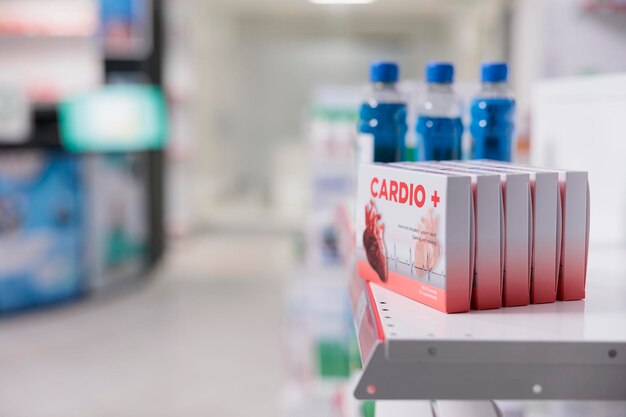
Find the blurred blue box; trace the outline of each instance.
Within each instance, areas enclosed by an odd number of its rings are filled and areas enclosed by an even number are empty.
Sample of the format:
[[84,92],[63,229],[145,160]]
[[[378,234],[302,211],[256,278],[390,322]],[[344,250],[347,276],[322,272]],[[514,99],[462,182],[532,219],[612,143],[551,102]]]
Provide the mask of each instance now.
[[5,151],[0,156],[0,312],[4,312],[67,299],[79,295],[84,288],[84,260],[85,235],[83,225],[83,199],[84,190],[81,181],[79,157],[58,152],[27,150]]

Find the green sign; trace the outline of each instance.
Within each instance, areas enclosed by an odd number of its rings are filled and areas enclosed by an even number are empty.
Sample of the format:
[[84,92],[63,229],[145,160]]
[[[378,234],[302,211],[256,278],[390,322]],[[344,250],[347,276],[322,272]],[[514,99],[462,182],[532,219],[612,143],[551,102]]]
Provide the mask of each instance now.
[[71,152],[117,152],[162,149],[165,144],[168,130],[166,102],[161,90],[153,86],[121,85],[105,86],[96,91],[72,97],[59,105],[59,121],[62,145]]

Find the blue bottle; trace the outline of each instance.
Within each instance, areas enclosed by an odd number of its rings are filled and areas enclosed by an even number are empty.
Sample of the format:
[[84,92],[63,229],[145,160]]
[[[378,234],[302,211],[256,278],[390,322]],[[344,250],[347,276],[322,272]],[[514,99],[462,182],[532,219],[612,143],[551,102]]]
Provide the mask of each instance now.
[[512,148],[514,128],[515,107],[515,101],[508,89],[507,83],[508,75],[507,63],[495,62],[493,63],[484,63],[481,70],[482,88],[477,97],[473,100],[471,108],[471,121],[470,130],[474,143],[473,157],[477,159],[487,159],[505,161],[512,161]]
[[461,143],[463,131],[463,125],[461,117],[462,111],[461,101],[454,92],[452,86],[454,75],[454,68],[451,63],[431,62],[426,65],[426,78],[427,88],[426,92],[418,103],[417,112],[418,119],[416,129],[417,137],[418,155],[420,160],[456,160],[461,159]]
[[399,78],[399,69],[397,64],[393,62],[378,61],[371,64],[370,71],[370,83],[360,109],[358,126],[359,136],[357,146],[357,157],[359,163],[383,162],[395,162],[402,161],[404,157],[405,139],[407,127],[406,120],[406,103],[397,89],[397,82]]

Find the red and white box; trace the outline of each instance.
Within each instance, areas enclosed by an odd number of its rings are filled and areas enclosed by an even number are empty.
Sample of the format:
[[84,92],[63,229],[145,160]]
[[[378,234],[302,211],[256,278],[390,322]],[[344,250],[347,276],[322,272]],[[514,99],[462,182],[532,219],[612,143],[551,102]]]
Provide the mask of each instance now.
[[452,173],[420,171],[382,164],[362,164],[359,169],[359,178],[357,191],[356,220],[357,269],[360,277],[446,313],[467,312],[470,308],[471,289],[473,270],[473,209],[470,177]]
[[504,258],[504,215],[500,175],[496,173],[474,170],[470,167],[464,167],[447,165],[436,162],[423,162],[421,163],[406,163],[398,165],[412,169],[436,172],[443,172],[469,176],[471,180],[474,203],[475,225],[475,249],[474,272],[472,291],[471,307],[478,310],[502,308],[502,293]]
[[528,172],[556,172],[558,176],[562,215],[562,230],[559,274],[558,274],[557,300],[577,300],[585,298],[586,277],[588,257],[590,210],[590,194],[587,171],[583,171],[537,168],[492,161],[479,161],[483,164],[493,166],[508,166]]
[[502,190],[504,210],[504,223],[505,227],[504,242],[503,307],[523,306],[530,304],[530,292],[532,253],[532,208],[529,173],[519,172],[502,172],[496,168],[482,165],[473,165],[471,161],[467,162],[453,161],[445,161],[440,163],[443,164],[494,173],[500,175]]
[[495,170],[502,172],[529,173],[532,205],[532,262],[530,296],[530,301],[534,304],[556,302],[556,296],[560,264],[562,219],[561,198],[558,181],[558,173],[554,171],[528,168],[500,162],[480,161],[467,162],[477,167],[488,166]]

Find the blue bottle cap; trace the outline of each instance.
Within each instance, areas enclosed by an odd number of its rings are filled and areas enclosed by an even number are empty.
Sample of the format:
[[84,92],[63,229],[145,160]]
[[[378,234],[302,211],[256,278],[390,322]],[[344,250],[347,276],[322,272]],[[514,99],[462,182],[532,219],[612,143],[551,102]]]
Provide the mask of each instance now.
[[507,63],[503,62],[487,62],[482,64],[481,71],[481,78],[483,83],[493,83],[506,82],[508,78],[508,67]]
[[399,77],[399,68],[397,63],[389,61],[376,61],[371,64],[370,69],[370,81],[374,83],[394,83],[398,81]]
[[426,82],[431,83],[441,83],[445,84],[452,83],[454,78],[454,67],[452,63],[444,62],[429,62],[426,66],[425,74]]

